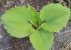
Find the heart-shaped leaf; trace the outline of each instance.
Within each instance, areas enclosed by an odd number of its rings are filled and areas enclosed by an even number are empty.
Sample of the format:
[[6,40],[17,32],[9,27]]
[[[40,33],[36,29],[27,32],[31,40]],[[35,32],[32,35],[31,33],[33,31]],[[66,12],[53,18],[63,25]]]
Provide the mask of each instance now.
[[33,47],[37,50],[48,50],[52,47],[53,41],[54,38],[52,33],[47,31],[45,31],[42,29],[38,30],[37,29],[34,33],[30,34],[30,40],[33,45]]
[[40,16],[40,17],[43,22],[43,24],[41,24],[41,27],[47,31],[47,30],[51,32],[57,32],[63,28],[64,27],[65,27],[69,19],[70,15],[70,9],[65,6],[63,6],[60,4],[51,4],[53,3],[49,4],[43,7],[43,8],[40,13],[41,13]]
[[[34,31],[33,26],[32,28],[32,24],[30,24],[30,20],[34,18],[32,17],[35,15],[32,14],[33,12],[29,10],[25,7],[18,7],[14,8],[11,8],[13,9],[9,10],[4,14],[3,15],[1,19],[2,20],[2,24],[4,24],[4,26],[8,33],[10,33],[10,35],[20,38],[28,36],[28,35]],[[30,13],[29,14],[29,12],[30,12]]]

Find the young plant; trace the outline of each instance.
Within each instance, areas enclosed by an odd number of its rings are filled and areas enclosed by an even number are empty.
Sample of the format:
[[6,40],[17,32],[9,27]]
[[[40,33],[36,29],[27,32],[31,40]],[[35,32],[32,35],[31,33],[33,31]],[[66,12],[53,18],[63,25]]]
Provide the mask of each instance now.
[[28,8],[27,8],[23,6],[18,7],[14,8],[13,8],[9,10],[4,14],[3,15],[1,19],[2,23],[3,25],[4,23],[4,27],[10,35],[18,38],[23,38],[27,36],[29,36],[30,40],[33,45],[33,47],[37,50],[48,50],[52,47],[54,36],[53,37],[53,32],[57,32],[63,28],[64,27],[65,27],[69,19],[70,15],[70,9],[65,6],[63,6],[60,4],[56,4],[50,3],[52,4],[49,4],[43,7],[43,9],[39,12],[36,11],[32,6],[28,5]]

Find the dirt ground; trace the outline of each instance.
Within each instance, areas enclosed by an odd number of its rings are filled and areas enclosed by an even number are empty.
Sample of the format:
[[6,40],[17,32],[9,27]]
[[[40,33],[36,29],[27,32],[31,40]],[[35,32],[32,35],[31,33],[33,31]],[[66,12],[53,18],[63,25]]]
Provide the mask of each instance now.
[[[1,20],[0,22],[0,33],[2,36],[2,38],[0,38],[0,50],[35,50],[29,40],[29,37],[23,38],[21,39],[10,36],[3,27],[2,23],[1,25]],[[40,11],[44,5],[51,3],[57,3],[60,1],[58,0],[25,0],[25,2],[23,3],[19,1],[21,0],[2,0],[2,3],[0,0],[0,19],[3,13],[5,13],[6,10],[8,10],[13,7],[20,6],[27,6],[29,4],[33,6],[37,11]],[[66,27],[61,30],[61,31],[57,33],[53,33],[55,38],[54,41],[53,48],[52,46],[51,50],[71,50],[71,20],[69,20]],[[69,7],[70,8],[71,8],[71,4],[67,1],[69,0],[64,0],[62,4],[65,6]]]

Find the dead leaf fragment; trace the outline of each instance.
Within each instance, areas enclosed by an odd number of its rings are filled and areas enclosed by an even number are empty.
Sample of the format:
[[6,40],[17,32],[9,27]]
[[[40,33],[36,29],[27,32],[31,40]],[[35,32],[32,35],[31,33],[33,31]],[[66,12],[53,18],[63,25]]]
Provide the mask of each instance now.
[[23,4],[25,1],[26,0],[18,0]]
[[0,38],[2,38],[2,35],[0,33]]

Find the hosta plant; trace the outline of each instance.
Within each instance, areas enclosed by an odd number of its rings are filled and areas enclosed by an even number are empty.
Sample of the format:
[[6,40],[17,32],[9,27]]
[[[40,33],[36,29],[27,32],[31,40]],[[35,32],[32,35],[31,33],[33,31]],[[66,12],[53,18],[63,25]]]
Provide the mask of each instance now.
[[29,38],[33,46],[36,50],[48,50],[52,47],[54,36],[53,37],[53,32],[57,32],[63,28],[64,27],[65,27],[69,19],[70,15],[70,9],[65,6],[61,6],[63,5],[57,3],[57,4],[52,3],[50,4],[49,4],[43,7],[40,12],[38,12],[31,6],[29,4],[27,8],[23,6],[18,6],[20,7],[13,8],[9,10],[4,13],[1,19],[2,23],[4,26],[4,27],[10,35],[18,38],[23,38],[27,36],[29,36]]

